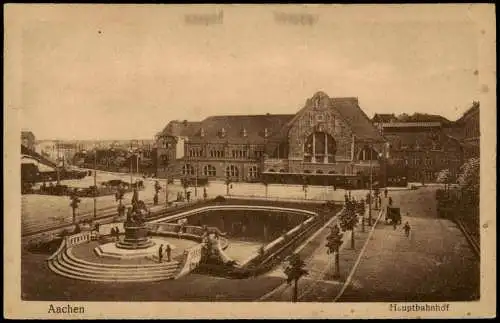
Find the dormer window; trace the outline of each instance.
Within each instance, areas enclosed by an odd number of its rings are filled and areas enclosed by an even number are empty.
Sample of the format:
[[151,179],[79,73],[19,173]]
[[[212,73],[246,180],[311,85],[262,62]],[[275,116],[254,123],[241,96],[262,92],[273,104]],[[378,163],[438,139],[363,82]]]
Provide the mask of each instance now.
[[204,128],[201,128],[200,131],[200,137],[204,137],[205,136],[205,132]]
[[244,128],[242,131],[242,135],[243,137],[247,137],[247,130]]
[[220,135],[221,137],[225,137],[226,136],[226,132],[225,128],[222,128],[220,131]]
[[264,133],[264,137],[267,137],[265,138],[269,137],[269,132],[268,128],[265,128]]

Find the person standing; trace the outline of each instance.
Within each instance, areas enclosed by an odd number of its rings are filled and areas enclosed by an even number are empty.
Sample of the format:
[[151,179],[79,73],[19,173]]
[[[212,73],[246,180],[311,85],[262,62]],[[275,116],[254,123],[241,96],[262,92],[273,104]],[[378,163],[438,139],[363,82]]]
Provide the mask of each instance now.
[[406,237],[409,237],[410,232],[411,228],[408,222],[406,222],[404,226],[404,229]]
[[167,258],[167,262],[170,262],[171,260],[171,248],[169,244],[167,244],[166,249]]
[[158,250],[158,253],[159,263],[161,263],[163,258],[163,244],[161,244]]

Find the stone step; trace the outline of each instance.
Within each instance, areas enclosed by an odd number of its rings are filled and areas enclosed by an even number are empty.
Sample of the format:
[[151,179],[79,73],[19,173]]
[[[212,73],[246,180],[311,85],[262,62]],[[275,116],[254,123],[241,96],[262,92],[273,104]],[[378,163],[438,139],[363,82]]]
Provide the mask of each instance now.
[[[158,267],[167,268],[172,266],[176,266],[180,263],[176,261],[172,261],[170,262],[164,262],[160,264],[142,264],[144,265],[138,264],[112,264],[98,263],[101,268],[113,268],[123,269],[146,268],[154,268]],[[87,261],[74,256],[71,249],[67,249],[69,250],[66,250],[67,255],[76,261],[85,265],[94,265],[97,263]]]
[[158,265],[158,267],[140,268],[141,267],[131,268],[106,268],[102,267],[97,262],[91,265],[87,264],[82,264],[78,262],[78,259],[70,257],[66,254],[62,253],[60,259],[59,257],[58,262],[66,264],[74,269],[86,272],[106,275],[110,274],[119,275],[143,275],[143,273],[148,273],[152,275],[159,273],[170,272],[174,272],[178,270],[179,266],[178,264],[173,264],[169,266],[164,266]]
[[74,272],[62,266],[56,261],[49,261],[48,264],[49,268],[55,273],[61,276],[73,279],[88,281],[105,282],[151,282],[171,279],[175,279],[175,274],[168,273],[164,275],[160,276],[140,277],[132,277],[134,278],[126,277],[104,277],[92,275],[88,275],[82,274],[78,272]]
[[78,275],[90,278],[115,279],[115,280],[130,279],[134,279],[151,278],[169,276],[175,276],[177,270],[171,269],[166,271],[144,272],[119,272],[103,271],[92,269],[87,269],[79,267],[76,267],[72,264],[68,262],[58,261],[54,261],[51,263],[60,270],[62,270],[72,274]]

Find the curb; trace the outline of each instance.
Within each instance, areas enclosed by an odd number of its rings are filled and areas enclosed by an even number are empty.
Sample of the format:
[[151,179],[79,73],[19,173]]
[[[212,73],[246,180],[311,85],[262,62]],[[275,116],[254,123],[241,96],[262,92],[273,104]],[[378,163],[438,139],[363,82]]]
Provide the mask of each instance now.
[[470,233],[467,230],[461,221],[455,218],[454,221],[457,225],[465,237],[471,248],[476,257],[479,258],[480,256],[480,246],[476,239],[472,237]]
[[375,231],[376,226],[381,218],[383,213],[383,209],[379,211],[379,214],[377,218],[373,224],[370,232],[358,256],[354,265],[351,270],[351,271],[342,288],[335,298],[334,297],[333,302],[336,302],[343,294],[351,282],[355,272],[360,262],[365,250]]

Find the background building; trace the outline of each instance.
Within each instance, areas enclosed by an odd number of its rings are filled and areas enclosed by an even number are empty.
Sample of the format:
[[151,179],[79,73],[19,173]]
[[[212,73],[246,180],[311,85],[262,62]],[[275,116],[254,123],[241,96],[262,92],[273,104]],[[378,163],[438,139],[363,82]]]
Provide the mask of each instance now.
[[391,122],[387,123],[377,124],[381,129],[384,136],[388,141],[390,149],[388,163],[388,172],[392,172],[402,174],[406,174],[408,181],[425,182],[434,182],[439,172],[444,169],[449,169],[452,174],[456,175],[460,167],[463,163],[463,150],[459,140],[448,135],[443,129],[443,124],[439,122]]
[[35,150],[36,140],[35,135],[30,131],[22,131],[21,134],[21,144],[30,149],[31,150]]
[[480,103],[476,101],[472,103],[472,107],[467,110],[461,118],[456,121],[456,125],[459,129],[459,137],[464,146],[464,150],[465,158],[478,157],[480,156],[480,115],[479,113]]
[[356,184],[365,183],[371,168],[374,179],[379,177],[383,172],[382,161],[385,156],[385,140],[359,106],[357,98],[331,98],[323,92],[319,92],[307,100],[303,108],[295,114],[279,115],[211,116],[200,122],[171,121],[157,137],[157,175],[161,177],[186,178],[229,179],[233,181],[259,181],[264,180],[288,182],[306,177],[313,181],[319,178],[326,184],[329,178],[342,181],[346,179]]

